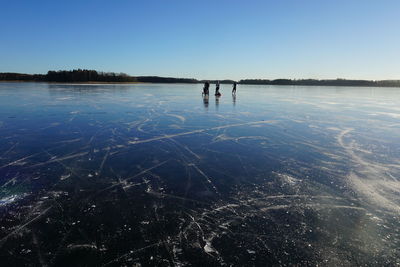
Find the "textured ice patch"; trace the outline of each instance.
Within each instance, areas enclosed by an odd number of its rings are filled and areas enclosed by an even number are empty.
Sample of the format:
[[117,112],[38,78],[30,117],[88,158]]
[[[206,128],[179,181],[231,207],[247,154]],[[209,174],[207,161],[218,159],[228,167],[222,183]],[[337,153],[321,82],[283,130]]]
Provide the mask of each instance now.
[[5,197],[1,198],[0,201],[0,206],[5,206],[12,203],[21,198],[23,197],[20,195],[12,194],[14,195],[12,195]]

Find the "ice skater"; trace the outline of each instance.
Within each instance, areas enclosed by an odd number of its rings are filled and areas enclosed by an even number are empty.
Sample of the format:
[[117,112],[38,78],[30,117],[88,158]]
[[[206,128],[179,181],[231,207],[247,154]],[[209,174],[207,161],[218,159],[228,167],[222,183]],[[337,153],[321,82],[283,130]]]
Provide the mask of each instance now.
[[220,84],[218,80],[216,83],[215,96],[221,96],[221,93],[219,92],[220,86]]
[[206,81],[204,85],[202,94],[203,96],[208,95],[209,95],[209,87],[210,85],[208,81]]
[[233,84],[232,94],[235,95],[236,95],[236,90],[237,84],[235,81]]

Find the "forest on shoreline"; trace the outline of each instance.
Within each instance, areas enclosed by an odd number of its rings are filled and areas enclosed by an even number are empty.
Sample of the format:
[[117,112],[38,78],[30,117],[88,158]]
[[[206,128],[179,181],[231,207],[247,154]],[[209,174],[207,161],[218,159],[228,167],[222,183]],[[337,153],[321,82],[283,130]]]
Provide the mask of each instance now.
[[[131,76],[124,73],[104,72],[99,72],[95,70],[77,69],[68,71],[64,70],[56,71],[48,71],[47,74],[33,74],[11,73],[0,73],[0,81],[23,81],[46,82],[75,83],[96,82],[103,83],[204,83],[206,80],[199,80],[192,78],[181,78],[150,76]],[[374,87],[400,87],[400,80],[380,80],[376,81],[368,80],[331,79],[320,80],[314,79],[276,79],[272,80],[266,79],[244,79],[237,82],[238,84],[261,85],[287,85],[310,86],[351,86]],[[231,84],[236,81],[230,80],[220,80],[220,83],[225,84]],[[217,80],[207,80],[211,83],[215,83]]]

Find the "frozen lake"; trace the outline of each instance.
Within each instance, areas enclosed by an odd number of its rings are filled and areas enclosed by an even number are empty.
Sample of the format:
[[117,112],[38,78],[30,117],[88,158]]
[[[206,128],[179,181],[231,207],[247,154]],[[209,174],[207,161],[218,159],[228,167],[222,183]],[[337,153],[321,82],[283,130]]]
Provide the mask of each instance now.
[[308,265],[400,265],[400,88],[303,87],[279,86],[238,86],[237,97],[231,97],[231,85],[221,85],[222,98],[202,99],[200,85],[171,84],[105,85],[74,85],[35,83],[0,83],[0,259],[5,266],[37,265],[78,266],[130,266],[134,264],[167,266],[194,265]]

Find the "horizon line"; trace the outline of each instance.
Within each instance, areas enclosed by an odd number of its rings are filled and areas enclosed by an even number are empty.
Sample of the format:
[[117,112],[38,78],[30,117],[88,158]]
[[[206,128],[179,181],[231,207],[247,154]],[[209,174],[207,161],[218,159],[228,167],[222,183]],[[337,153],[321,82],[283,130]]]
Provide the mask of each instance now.
[[129,74],[125,72],[105,71],[97,70],[93,69],[79,68],[68,69],[70,70],[65,69],[53,70],[49,70],[45,73],[18,72],[6,71],[1,71],[0,73],[7,73],[33,75],[47,75],[47,72],[52,71],[58,72],[61,71],[87,70],[94,71],[101,73],[108,73],[123,74],[127,75],[131,77],[155,77],[164,78],[187,79],[193,79],[199,81],[222,81],[227,80],[231,81],[252,80],[267,80],[271,81],[278,80],[290,80],[294,81],[299,80],[315,80],[319,81],[330,80],[343,80],[364,81],[370,81],[374,82],[381,81],[400,81],[400,78],[382,79],[376,79],[354,78],[346,78],[342,77],[330,78],[310,78],[312,77],[304,78],[286,78],[282,77],[278,78],[264,78],[266,77],[260,78],[247,78],[233,79],[229,78],[217,79],[210,79],[206,78],[206,79],[191,77],[185,76],[187,77],[177,76],[170,76],[166,75],[166,76],[150,74],[142,75],[135,75]]

